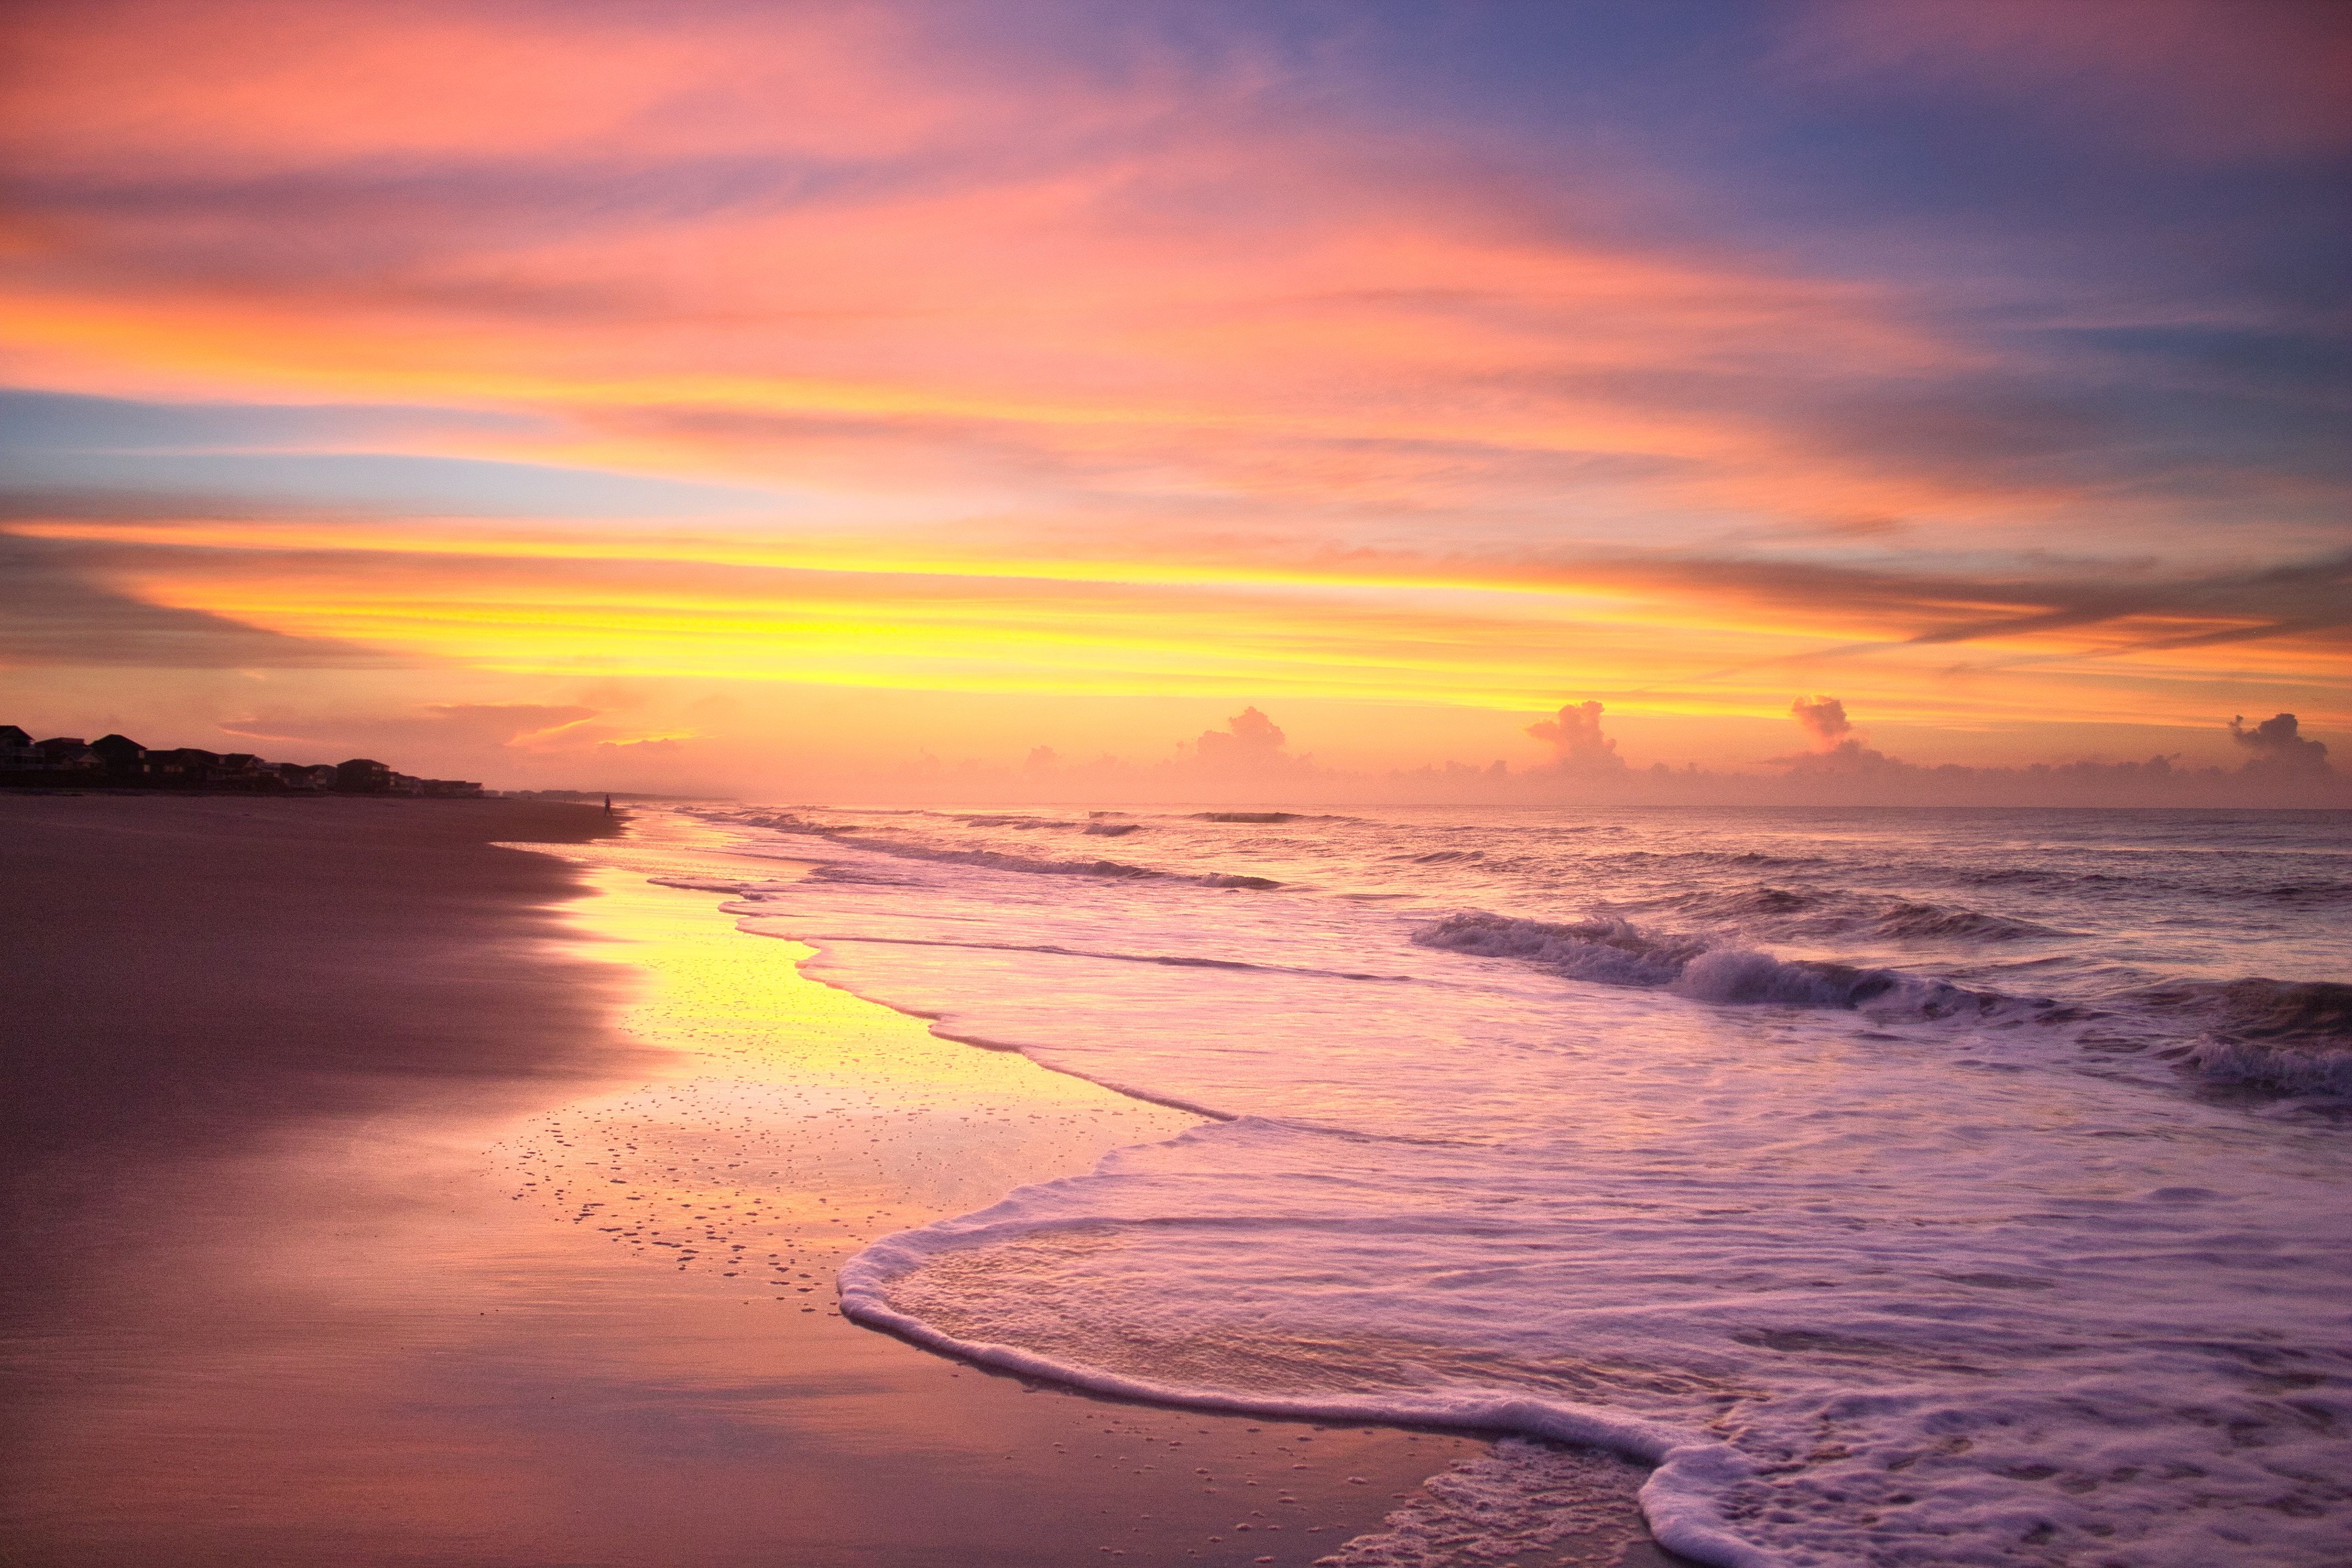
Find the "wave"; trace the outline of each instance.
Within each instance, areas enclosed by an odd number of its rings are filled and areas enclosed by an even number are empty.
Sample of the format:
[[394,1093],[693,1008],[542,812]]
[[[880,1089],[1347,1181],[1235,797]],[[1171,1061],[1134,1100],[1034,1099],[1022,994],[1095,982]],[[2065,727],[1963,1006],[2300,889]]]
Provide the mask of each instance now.
[[1996,942],[2066,934],[2033,922],[1970,910],[1897,900],[1870,922],[1870,929],[1883,936],[1906,940],[1962,940]]
[[2183,1059],[2210,1081],[2227,1084],[2245,1084],[2302,1095],[2352,1097],[2352,1050],[2287,1047],[2209,1036],[2190,1047]]
[[1624,920],[1599,917],[1578,922],[1554,923],[1470,911],[1447,917],[1416,931],[1412,940],[1423,947],[1515,961],[1575,980],[1668,990],[1695,1000],[1724,1005],[1768,1005],[1849,1008],[1881,1000],[1902,1001],[1925,1016],[1937,1017],[1969,1009],[1984,1011],[2011,999],[1892,971],[1809,960],[1789,960],[1692,935],[1649,935]]
[[2189,1015],[2204,1031],[2182,1057],[2186,1063],[2214,1082],[2253,1084],[2292,1092],[2352,1096],[2352,984],[2326,982],[2281,982],[2259,976],[2231,981],[2191,983],[2147,988],[2134,998],[2147,1008]]
[[[1193,955],[1142,952],[1074,947],[1050,942],[1021,942],[879,935],[868,933],[834,934],[795,928],[787,939],[819,948],[857,943],[895,947],[938,948],[969,952],[1021,952],[1169,967],[1234,971],[1343,981],[1410,984],[1411,976]],[[762,902],[762,894],[746,894],[742,904],[722,906],[730,912],[751,921],[791,921],[792,914]],[[690,881],[663,880],[663,886],[697,886]],[[759,930],[758,934],[775,935],[773,931]]]
[[2328,982],[2284,982],[2258,976],[2223,982],[2187,982],[2143,988],[2129,998],[2148,1008],[2196,1013],[2210,1033],[2241,1040],[2352,1049],[2352,985]]
[[1596,861],[1612,868],[1665,865],[1681,866],[1693,864],[1748,868],[1798,868],[1832,867],[1839,863],[1827,858],[1812,856],[1784,856],[1752,850],[1736,851],[1700,849],[1661,850],[1629,849],[1595,857]]
[[1951,873],[1957,880],[1978,886],[2141,886],[2141,879],[2105,873],[2089,873],[2030,867],[2009,866],[1962,868]]
[[1660,901],[1685,912],[1729,921],[1775,921],[1781,917],[1811,916],[1785,929],[1814,938],[1856,932],[1892,940],[1999,942],[2070,934],[2030,921],[1967,908],[1897,898],[1870,899],[1816,889],[1795,889],[1759,884],[1731,892],[1695,891]]
[[1420,946],[1483,957],[1509,959],[1570,978],[1618,984],[1661,987],[1673,984],[1688,963],[1706,950],[1704,942],[1664,942],[1643,934],[1628,921],[1598,917],[1579,922],[1555,923],[1471,911],[1453,914],[1415,931],[1411,939]]
[[[819,838],[850,848],[901,859],[1034,875],[1082,877],[1103,880],[1150,880],[1193,884],[1227,890],[1274,890],[1285,885],[1276,879],[1250,874],[1207,871],[1190,873],[1169,871],[1107,858],[1065,859],[1025,855],[982,847],[960,847],[900,840],[878,840],[851,828],[812,822],[788,812],[727,816],[730,823]],[[1086,826],[1085,833],[1116,837],[1136,830],[1141,824],[1097,821]],[[1020,821],[1045,826],[1075,827],[1077,824],[1004,817],[960,819],[979,825]]]
[[1706,1434],[1603,1408],[1555,1399],[1480,1390],[1363,1394],[1291,1395],[1242,1392],[1134,1376],[1008,1344],[957,1336],[895,1306],[888,1291],[893,1281],[920,1268],[945,1247],[969,1243],[969,1234],[943,1227],[895,1234],[869,1246],[840,1267],[835,1284],[845,1317],[934,1351],[982,1365],[1118,1398],[1276,1418],[1482,1431],[1610,1449],[1656,1466],[1640,1492],[1640,1506],[1655,1539],[1669,1550],[1722,1568],[1777,1568],[1778,1556],[1734,1535],[1719,1507],[1722,1495],[1755,1472],[1754,1463],[1728,1444]]
[[1161,879],[1169,875],[1152,868],[1110,859],[1074,860],[1039,858],[991,849],[957,849],[911,845],[877,845],[844,836],[839,842],[905,858],[975,867],[1034,875],[1074,876],[1122,880]]
[[[1692,999],[1725,1005],[1770,1004],[1851,1009],[1916,983],[1888,971],[1809,961],[1785,961],[1751,950],[1718,947],[1700,954],[1686,964],[1671,989]],[[1932,1003],[1922,1003],[1923,1012],[1934,1007]],[[1958,995],[1957,987],[1939,987]]]
[[1759,886],[1719,901],[1719,908],[1726,913],[1735,915],[1767,915],[1790,913],[1813,908],[1822,901],[1822,895],[1814,892],[1794,890],[1767,886]]
[[1664,911],[1704,926],[1729,928],[1716,944],[1731,944],[1730,932],[1746,933],[1750,940],[1822,945],[1851,938],[1867,943],[1938,944],[1964,950],[2075,934],[2023,919],[1961,907],[1896,898],[1864,897],[1833,890],[1759,884],[1732,890],[1685,890],[1624,906],[1632,910]]
[[1044,858],[984,848],[962,848],[899,841],[878,841],[851,829],[807,820],[791,813],[768,813],[727,817],[730,822],[780,832],[815,837],[848,847],[905,859],[1042,875],[1072,875],[1105,879],[1160,879],[1169,875],[1151,868],[1108,859],[1085,860]]
[[2290,904],[2328,904],[2352,901],[2352,883],[2316,882],[2306,884],[2291,884],[2276,886],[2259,890],[2255,896],[2270,900]]

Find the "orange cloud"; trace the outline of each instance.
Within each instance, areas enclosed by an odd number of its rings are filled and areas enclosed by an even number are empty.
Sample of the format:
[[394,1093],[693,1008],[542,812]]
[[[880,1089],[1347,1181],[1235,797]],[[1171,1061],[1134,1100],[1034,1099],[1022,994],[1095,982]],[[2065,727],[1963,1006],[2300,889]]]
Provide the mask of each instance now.
[[[1874,267],[1734,211],[1724,170],[1683,166],[1640,136],[1556,136],[1528,154],[1461,116],[1321,92],[1349,41],[1231,26],[1195,37],[1104,11],[1075,47],[1039,43],[979,8],[240,4],[100,0],[15,13],[0,152],[20,176],[0,252],[0,353],[16,383],[127,398],[395,405],[454,416],[238,445],[237,457],[370,455],[506,464],[513,512],[389,505],[365,484],[297,505],[230,478],[124,499],[89,452],[42,453],[73,477],[12,494],[8,532],[86,617],[228,668],[342,668],[373,660],[530,679],[600,676],[935,690],[1382,701],[1548,713],[1564,755],[1582,742],[1565,691],[1629,712],[1780,716],[1790,688],[1830,683],[1887,720],[1995,728],[2027,711],[2059,721],[2172,721],[2184,705],[2343,715],[2342,478],[2264,447],[2293,399],[2211,368],[2276,344],[2166,347],[2179,386],[2137,376],[2147,323],[2041,301],[1978,255],[1906,271],[1872,220]],[[2116,104],[2182,75],[2212,17],[2167,7],[2141,38],[2066,16],[1998,8],[1826,7],[1776,35],[1756,71],[1861,98],[1902,82],[2007,102],[2081,74]],[[2220,47],[2229,77],[2288,84],[2229,154],[2281,158],[2335,144],[2313,131],[2308,68],[2263,27]],[[649,477],[737,487],[711,515],[581,517],[576,488]],[[2200,447],[2207,407],[2136,403],[2221,385],[2254,435]],[[76,639],[66,623],[7,643],[18,668],[61,668]],[[2246,330],[2240,315],[2206,304],[2158,310],[2162,334]]]

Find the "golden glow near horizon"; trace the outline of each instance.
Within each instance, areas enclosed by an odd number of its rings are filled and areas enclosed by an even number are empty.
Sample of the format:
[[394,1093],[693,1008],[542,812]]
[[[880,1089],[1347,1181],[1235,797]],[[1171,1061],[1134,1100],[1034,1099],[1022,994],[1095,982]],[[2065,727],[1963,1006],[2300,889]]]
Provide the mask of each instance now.
[[[1924,616],[1953,620],[2018,615],[2015,607],[1980,602],[1909,603],[1895,616],[1865,605],[1811,610],[1717,594],[1699,619],[1689,598],[1651,579],[1502,582],[1499,571],[1398,561],[1328,571],[1212,563],[937,558],[850,542],[830,549],[761,539],[522,535],[289,523],[123,524],[76,521],[18,524],[23,537],[168,545],[181,567],[132,574],[142,598],[299,637],[350,640],[506,672],[801,680],[936,689],[1316,695],[1540,710],[1568,658],[1603,689],[1659,683],[1654,638],[1671,635],[1686,670],[1817,653],[1825,642],[1895,652]],[[2047,715],[2079,720],[2118,716],[2109,665],[2156,684],[2198,679],[2214,656],[2162,646],[2251,625],[2243,616],[2122,616],[2105,623],[1976,639],[1975,658],[2067,665],[2090,677],[2076,705]],[[2231,667],[2287,679],[2319,650],[2289,637],[2226,647]],[[1738,689],[1653,697],[1654,705],[1683,714],[1746,711],[1789,683],[1785,676]],[[1913,663],[1950,664],[1949,649],[1908,649]],[[1924,710],[1946,716],[1972,706],[1940,694]],[[189,569],[195,552],[225,557],[210,570]],[[1887,717],[1911,716],[1899,698],[1878,708]],[[2141,715],[2162,719],[2160,692]],[[580,563],[619,573],[569,574]]]
[[[1381,31],[1260,17],[1202,53],[1181,47],[1146,15],[1083,16],[1068,49],[985,21],[694,5],[649,16],[233,4],[205,17],[127,0],[24,23],[0,144],[38,187],[0,255],[1,373],[26,423],[0,541],[45,616],[0,653],[19,709],[67,714],[146,658],[218,723],[394,724],[449,707],[635,704],[593,743],[688,737],[703,780],[764,767],[743,715],[785,687],[1020,698],[1024,724],[1066,697],[1068,721],[998,738],[992,757],[1192,733],[1203,702],[1307,701],[1318,744],[1386,767],[1444,764],[1462,736],[1541,763],[1524,725],[1566,700],[1603,700],[1612,725],[1673,718],[1677,756],[1747,768],[1796,692],[1834,689],[1858,714],[1992,766],[2158,744],[2229,762],[2228,716],[2294,710],[2310,731],[2347,726],[2344,487],[2300,384],[2259,367],[2320,352],[2317,325],[2200,274],[2147,281],[2160,247],[2086,235],[2067,202],[2020,185],[2032,216],[1917,208],[1918,181],[1782,135],[1798,100],[1902,162],[1874,104],[1903,69],[1887,28],[1949,61],[1939,133],[1973,146],[2050,58],[2109,92],[2098,137],[2053,120],[2037,146],[2156,223],[2205,160],[2321,158],[2343,144],[2323,109],[2273,83],[2263,139],[2216,105],[2194,158],[2154,129],[2173,66],[2054,21],[2030,43],[1909,16],[1800,68],[1765,25],[1738,68],[1692,65],[1748,151],[1703,150],[1614,83],[1603,57],[1496,16],[1423,42],[1448,63],[1433,76]],[[872,759],[929,755],[935,737],[874,706],[798,744]],[[1576,74],[1600,138],[1522,94],[1523,51]],[[2294,49],[2218,21],[2191,55],[2238,50],[2254,81]],[[1795,180],[1819,199],[1808,219],[1752,198]],[[1102,730],[1097,699],[1162,715]]]

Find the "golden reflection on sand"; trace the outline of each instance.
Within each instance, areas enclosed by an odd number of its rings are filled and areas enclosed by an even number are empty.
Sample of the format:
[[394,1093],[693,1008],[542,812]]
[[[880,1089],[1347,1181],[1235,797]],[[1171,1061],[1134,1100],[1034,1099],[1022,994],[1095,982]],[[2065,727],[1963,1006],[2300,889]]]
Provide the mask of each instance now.
[[[572,1220],[647,1247],[654,1215],[724,1211],[732,1245],[766,1256],[747,1237],[836,1255],[889,1231],[986,1205],[1019,1184],[1086,1172],[1111,1147],[1175,1136],[1201,1120],[1038,1067],[1023,1056],[938,1038],[922,1020],[893,1012],[804,976],[795,964],[808,948],[740,932],[714,906],[722,895],[651,884],[649,876],[712,874],[710,830],[667,815],[635,824],[633,839],[562,849],[587,866],[599,896],[575,906],[572,921],[635,970],[638,993],[625,1013],[624,1028],[665,1053],[668,1069],[653,1083],[571,1102],[501,1142],[525,1169],[521,1183]],[[788,862],[733,859],[751,875],[785,880],[801,868]]]

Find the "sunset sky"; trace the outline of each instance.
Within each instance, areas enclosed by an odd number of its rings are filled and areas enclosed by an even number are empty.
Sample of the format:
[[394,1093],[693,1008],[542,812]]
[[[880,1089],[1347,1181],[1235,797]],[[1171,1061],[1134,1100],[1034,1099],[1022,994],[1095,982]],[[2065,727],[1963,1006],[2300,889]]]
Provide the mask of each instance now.
[[313,760],[360,753],[493,783],[873,798],[1211,788],[1220,757],[1305,768],[1328,788],[1455,763],[1540,781],[1666,766],[1765,776],[1843,754],[1987,768],[2171,755],[2181,768],[2317,761],[2230,731],[2286,711],[2352,768],[2352,311],[2347,311],[2352,9],[2336,4],[47,4],[7,7],[0,327],[0,722]]

